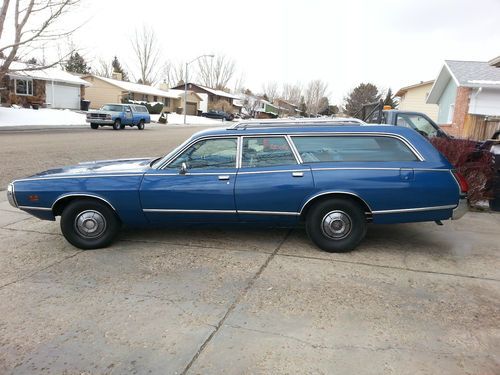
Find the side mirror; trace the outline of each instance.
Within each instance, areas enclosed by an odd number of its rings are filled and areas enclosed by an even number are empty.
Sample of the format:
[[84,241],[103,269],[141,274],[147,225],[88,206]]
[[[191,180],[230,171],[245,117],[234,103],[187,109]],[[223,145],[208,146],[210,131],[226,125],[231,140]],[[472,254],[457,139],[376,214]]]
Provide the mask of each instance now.
[[180,175],[185,175],[187,173],[188,169],[187,165],[184,161],[181,165],[179,172]]

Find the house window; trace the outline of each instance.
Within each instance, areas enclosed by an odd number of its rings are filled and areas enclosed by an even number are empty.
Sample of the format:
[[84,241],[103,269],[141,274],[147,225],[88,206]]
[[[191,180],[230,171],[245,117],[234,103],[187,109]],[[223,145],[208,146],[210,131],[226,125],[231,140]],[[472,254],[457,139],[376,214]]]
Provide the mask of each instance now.
[[455,105],[453,104],[451,104],[449,108],[448,116],[447,121],[447,123],[451,124],[453,122],[454,108]]
[[145,94],[143,94],[142,97],[142,101],[148,101],[148,96]]
[[154,102],[157,102],[158,101],[158,97],[156,96],[154,96],[153,99]]
[[128,99],[130,100],[134,100],[134,94],[133,92],[129,92],[128,95]]
[[33,81],[29,79],[16,79],[15,82],[15,91],[16,95],[33,96]]
[[164,98],[164,105],[167,107],[171,106],[170,105],[170,98]]

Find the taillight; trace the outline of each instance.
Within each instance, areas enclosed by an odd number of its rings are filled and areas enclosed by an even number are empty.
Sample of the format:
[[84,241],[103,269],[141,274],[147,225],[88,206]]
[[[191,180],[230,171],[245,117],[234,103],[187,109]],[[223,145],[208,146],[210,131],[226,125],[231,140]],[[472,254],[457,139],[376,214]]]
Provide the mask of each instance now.
[[460,173],[456,171],[453,171],[453,174],[459,185],[461,193],[467,193],[469,189],[468,183],[467,182],[464,176]]

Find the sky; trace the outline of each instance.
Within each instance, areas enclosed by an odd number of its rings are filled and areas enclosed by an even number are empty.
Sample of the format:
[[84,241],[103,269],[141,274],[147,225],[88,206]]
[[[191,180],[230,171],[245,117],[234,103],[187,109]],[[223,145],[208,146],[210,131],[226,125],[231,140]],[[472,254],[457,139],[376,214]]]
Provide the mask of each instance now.
[[71,25],[86,22],[70,39],[91,63],[100,57],[111,59],[115,54],[132,73],[135,67],[130,41],[135,29],[147,25],[155,29],[161,44],[163,59],[178,62],[190,60],[202,54],[223,54],[235,60],[239,76],[243,74],[245,86],[255,92],[261,91],[264,83],[271,81],[294,83],[320,79],[327,82],[330,101],[335,104],[340,103],[345,95],[361,82],[371,82],[383,89],[392,88],[394,92],[401,87],[436,78],[445,59],[486,61],[500,55],[500,0],[349,0],[345,1],[301,0],[245,0],[136,1],[120,0],[83,0],[81,7],[64,21]]

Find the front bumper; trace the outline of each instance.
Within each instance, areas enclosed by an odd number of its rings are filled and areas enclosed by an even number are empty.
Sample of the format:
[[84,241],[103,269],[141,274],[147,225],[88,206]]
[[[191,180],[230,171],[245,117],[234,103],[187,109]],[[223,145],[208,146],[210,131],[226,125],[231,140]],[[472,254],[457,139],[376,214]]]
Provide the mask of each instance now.
[[453,211],[451,220],[457,220],[464,216],[469,210],[469,203],[467,198],[461,198],[459,201],[458,205]]
[[17,208],[18,206],[15,196],[15,191],[13,182],[8,185],[7,192],[7,197],[8,201],[13,207]]
[[101,125],[112,125],[114,122],[114,120],[110,119],[92,118],[88,118],[87,117],[86,122],[91,123],[93,123]]

